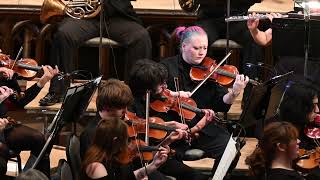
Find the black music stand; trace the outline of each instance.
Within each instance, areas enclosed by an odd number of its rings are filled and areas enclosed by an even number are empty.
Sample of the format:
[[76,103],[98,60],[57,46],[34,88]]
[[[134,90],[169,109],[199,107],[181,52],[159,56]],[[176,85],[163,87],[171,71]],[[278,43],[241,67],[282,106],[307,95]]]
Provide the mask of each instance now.
[[101,82],[102,76],[83,84],[77,86],[69,87],[64,97],[64,100],[62,104],[61,108],[57,113],[53,121],[48,128],[48,133],[50,133],[49,137],[48,137],[46,142],[40,153],[31,168],[35,168],[49,147],[53,146],[53,141],[65,124],[71,122],[77,122],[83,114],[83,113],[87,108],[90,102],[92,97],[100,82]]
[[273,56],[292,56],[301,57],[304,62],[304,75],[307,79],[313,64],[311,63],[318,60],[320,64],[320,52],[318,48],[320,47],[320,20],[314,19],[310,16],[311,19],[304,19],[302,15],[300,18],[274,18],[272,24],[272,36],[273,41],[272,45],[273,49]]

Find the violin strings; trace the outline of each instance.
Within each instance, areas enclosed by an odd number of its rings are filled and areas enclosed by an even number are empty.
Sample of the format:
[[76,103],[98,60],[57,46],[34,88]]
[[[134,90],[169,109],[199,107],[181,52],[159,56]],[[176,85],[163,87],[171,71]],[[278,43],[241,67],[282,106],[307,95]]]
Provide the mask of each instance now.
[[[186,123],[183,112],[182,113],[182,109],[180,101],[180,96],[178,96],[177,99],[179,110],[180,115],[180,119],[183,124],[187,124]],[[174,77],[174,80],[176,92],[179,92],[179,82],[178,84],[179,80],[178,77]],[[190,132],[190,129],[189,130]]]
[[318,139],[316,138],[312,139],[314,140],[314,142],[318,148],[320,145],[320,143]]

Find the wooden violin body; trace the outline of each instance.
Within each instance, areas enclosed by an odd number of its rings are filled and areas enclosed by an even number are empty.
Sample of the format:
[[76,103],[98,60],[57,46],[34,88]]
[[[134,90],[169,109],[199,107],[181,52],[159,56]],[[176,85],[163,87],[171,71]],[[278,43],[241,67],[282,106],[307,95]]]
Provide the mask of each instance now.
[[118,162],[122,164],[127,164],[133,161],[134,159],[139,158],[144,161],[149,161],[153,159],[153,151],[157,151],[159,149],[158,147],[148,146],[147,145],[145,142],[139,139],[135,140],[131,140],[129,144],[128,143],[128,148],[118,155]]
[[9,69],[11,69],[20,76],[26,78],[31,78],[35,77],[35,76],[39,70],[43,69],[42,68],[38,66],[37,62],[34,60],[29,58],[25,58],[20,60],[15,61],[11,59],[10,58],[8,55],[2,54],[0,52],[0,66],[5,67]]
[[[225,85],[230,85],[239,73],[237,68],[235,66],[231,65],[223,65],[225,66],[221,66],[208,78],[212,80],[213,80],[222,85],[227,86]],[[205,79],[216,67],[217,66],[216,61],[208,57],[205,57],[200,65],[193,66],[190,71],[190,76],[192,80],[197,81],[201,81]],[[254,85],[256,85],[260,84],[256,81],[251,79],[248,81]]]
[[[167,134],[167,132],[175,131],[175,128],[171,127],[165,126],[165,122],[160,118],[156,117],[150,117],[149,120],[149,137],[160,140],[161,139],[165,138]],[[145,119],[140,118],[135,115],[135,114],[131,112],[127,112],[126,115],[126,121],[129,126],[128,127],[128,131],[129,137],[134,137],[138,135],[136,134],[144,133],[146,132],[145,125],[146,127]]]
[[[152,109],[158,112],[167,112],[170,110],[176,111],[179,115],[184,117],[185,118],[190,120],[194,118],[196,115],[197,114],[189,109],[193,107],[196,108],[197,106],[196,102],[193,99],[189,98],[180,97],[179,99],[176,97],[171,96],[169,90],[164,90],[162,94],[161,93],[162,99],[160,100],[156,100],[151,103],[150,106]],[[181,106],[181,111],[180,113],[179,102]]]
[[306,156],[306,158],[303,158],[297,161],[296,165],[296,169],[301,172],[307,173],[312,171],[312,170],[320,167],[320,147],[316,147],[315,149],[311,150],[299,149],[299,156]]

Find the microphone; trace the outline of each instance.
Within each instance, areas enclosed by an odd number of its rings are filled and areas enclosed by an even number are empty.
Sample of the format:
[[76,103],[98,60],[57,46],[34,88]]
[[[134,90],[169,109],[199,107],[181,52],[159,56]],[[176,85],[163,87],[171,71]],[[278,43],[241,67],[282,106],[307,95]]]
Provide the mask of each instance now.
[[263,86],[269,85],[271,84],[275,84],[281,81],[285,78],[293,74],[294,72],[295,71],[290,71],[290,72],[280,75],[272,77],[272,78],[264,83],[263,82]]

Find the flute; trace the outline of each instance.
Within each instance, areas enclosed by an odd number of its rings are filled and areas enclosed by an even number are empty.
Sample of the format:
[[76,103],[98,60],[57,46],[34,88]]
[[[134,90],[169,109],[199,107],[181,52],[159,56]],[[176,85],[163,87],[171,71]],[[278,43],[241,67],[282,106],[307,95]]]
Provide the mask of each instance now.
[[[231,16],[227,18],[225,18],[225,22],[233,22],[242,21],[253,20],[257,19],[261,20],[264,19],[268,19],[268,16],[264,14],[255,14],[257,15],[253,15],[249,16],[250,15],[242,16]],[[281,18],[286,18],[290,16],[287,15],[282,15]]]

